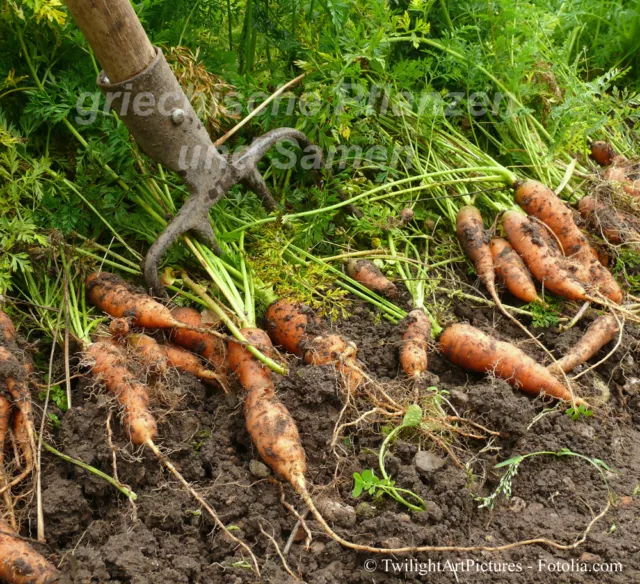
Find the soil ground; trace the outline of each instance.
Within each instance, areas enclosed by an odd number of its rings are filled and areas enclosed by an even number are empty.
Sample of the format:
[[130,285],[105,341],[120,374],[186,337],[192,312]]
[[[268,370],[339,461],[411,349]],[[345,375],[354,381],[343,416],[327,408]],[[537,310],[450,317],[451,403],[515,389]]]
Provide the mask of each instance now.
[[[341,464],[329,447],[341,409],[340,382],[332,367],[305,367],[290,358],[291,375],[277,380],[278,395],[296,419],[308,458],[308,475],[315,497],[339,502],[328,514],[334,529],[352,541],[385,547],[404,545],[498,545],[541,536],[571,545],[611,497],[612,507],[604,518],[594,524],[585,542],[575,549],[561,550],[535,544],[498,553],[435,553],[406,556],[374,555],[347,550],[327,537],[315,521],[306,521],[314,536],[309,550],[296,540],[286,558],[293,572],[310,584],[430,582],[435,584],[455,582],[599,583],[626,584],[640,581],[640,411],[639,330],[628,327],[621,347],[609,361],[581,379],[583,393],[594,398],[607,387],[610,399],[591,416],[574,421],[561,411],[538,416],[550,406],[512,389],[506,382],[463,372],[431,352],[429,370],[458,413],[503,435],[490,441],[468,441],[455,451],[465,465],[460,467],[437,445],[405,435],[391,446],[386,466],[399,487],[411,490],[427,501],[427,511],[415,514],[389,498],[352,497],[353,472],[376,468],[384,430],[376,423],[351,427],[340,443]],[[43,499],[48,547],[40,550],[61,565],[65,583],[142,584],[292,582],[265,531],[283,548],[297,520],[281,502],[281,484],[264,475],[244,425],[240,392],[226,396],[184,376],[167,378],[154,410],[159,419],[159,443],[186,478],[203,493],[235,535],[249,544],[261,563],[262,579],[253,574],[241,549],[231,544],[150,453],[132,449],[115,414],[111,422],[119,479],[137,493],[135,512],[127,500],[106,482],[49,454],[43,454]],[[62,451],[112,475],[113,454],[105,424],[113,405],[98,388],[81,379],[74,388],[74,404],[50,439]],[[359,355],[371,375],[383,383],[397,380],[400,328],[378,318],[367,306],[361,306],[351,318],[335,325],[336,330],[358,343]],[[612,470],[604,472],[610,494],[598,470],[582,458],[539,456],[524,461],[513,479],[511,499],[497,498],[494,510],[481,509],[474,497],[491,495],[505,469],[494,469],[495,463],[534,451],[565,449],[604,461]],[[456,317],[517,344],[542,362],[544,357],[515,326],[494,310],[458,303]],[[575,341],[594,315],[590,315],[571,330],[560,334],[554,329],[532,329],[558,356]],[[418,448],[434,453],[432,470],[415,466]],[[287,501],[302,512],[304,507],[289,487],[283,487]],[[451,564],[465,562],[454,574]]]

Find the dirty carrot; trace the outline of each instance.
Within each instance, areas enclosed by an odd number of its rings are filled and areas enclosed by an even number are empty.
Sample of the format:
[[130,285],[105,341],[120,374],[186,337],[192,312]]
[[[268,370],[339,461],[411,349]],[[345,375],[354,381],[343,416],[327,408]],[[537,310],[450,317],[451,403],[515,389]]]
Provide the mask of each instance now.
[[348,392],[355,391],[362,383],[363,377],[356,359],[357,349],[354,344],[335,334],[325,334],[320,321],[309,307],[303,304],[293,303],[283,298],[270,305],[266,313],[267,329],[275,344],[283,347],[288,351],[303,358],[305,363],[311,365],[319,365],[332,364],[345,378]]
[[626,164],[624,162],[617,164],[615,163],[604,171],[603,178],[606,180],[618,183],[627,194],[637,198],[640,197],[640,180],[630,178]]
[[[195,328],[179,321],[173,316],[168,308],[147,295],[132,291],[124,280],[117,275],[106,272],[96,273],[88,275],[86,282],[86,292],[88,300],[94,305],[111,316],[117,318],[129,318],[134,326],[165,329],[174,328],[191,329]],[[216,331],[211,331],[211,335],[217,335]]]
[[0,579],[8,584],[52,584],[59,581],[61,575],[56,568],[17,534],[8,524],[0,520]]
[[622,290],[608,270],[599,262],[597,254],[588,241],[586,237],[574,222],[572,212],[560,198],[550,189],[538,181],[529,180],[516,183],[515,196],[517,202],[528,214],[536,217],[551,229],[558,239],[566,256],[576,261],[577,275],[582,282],[591,284],[605,296],[614,302],[621,303],[623,296]]
[[368,260],[360,259],[351,259],[344,266],[349,277],[361,284],[367,288],[388,298],[396,298],[398,294],[398,290],[394,283],[389,280],[379,269],[374,263]]
[[529,272],[520,257],[506,240],[499,238],[493,238],[490,243],[490,247],[494,262],[496,276],[516,298],[528,303],[538,300],[537,290]]
[[[226,343],[219,337],[209,333],[179,328],[171,330],[169,337],[172,342],[200,355],[208,361],[216,371],[225,375],[228,367],[227,358],[227,350]],[[179,307],[171,310],[171,314],[177,321],[195,328],[207,327],[202,322],[201,314],[197,310],[187,307]]]
[[[454,324],[445,329],[439,340],[440,351],[450,362],[467,370],[481,373],[490,372],[525,392],[534,395],[544,394],[561,400],[572,401],[572,396],[565,386],[544,367],[510,343],[499,341],[476,328],[467,324]],[[575,399],[576,403],[583,403],[580,399]]]
[[612,164],[617,155],[615,150],[612,145],[605,141],[595,141],[590,144],[591,156],[600,166],[608,166]]
[[142,334],[129,334],[127,340],[135,349],[146,365],[150,366],[160,373],[164,373],[169,366],[173,367],[182,372],[192,374],[206,383],[221,386],[227,392],[226,384],[220,375],[204,367],[197,356],[175,345],[169,344],[160,344],[150,336]]
[[16,335],[16,331],[12,321],[4,312],[0,310],[0,339],[4,339],[5,343],[11,343],[15,341]]
[[599,317],[589,326],[585,333],[580,339],[562,358],[548,366],[549,371],[556,373],[563,370],[566,374],[571,371],[591,358],[605,345],[614,339],[619,332],[619,326],[618,321],[613,314],[608,314]]
[[404,372],[409,376],[415,379],[420,378],[427,369],[428,361],[427,349],[431,336],[431,323],[428,317],[423,310],[419,308],[410,312],[406,318],[406,330],[402,337],[402,345],[400,351],[400,364]]
[[536,280],[543,284],[546,289],[559,296],[576,301],[582,301],[586,300],[587,293],[583,285],[570,270],[574,265],[565,258],[560,257],[550,245],[542,227],[532,221],[524,214],[514,211],[509,211],[503,214],[502,222],[505,232],[510,243],[523,260]]
[[118,338],[123,337],[127,335],[130,329],[129,324],[126,318],[114,318],[111,322],[109,326],[109,331],[113,338]]
[[[279,475],[295,486],[300,476],[304,477],[306,470],[306,458],[295,422],[286,407],[277,399],[271,371],[260,363],[244,346],[232,341],[229,345],[229,359],[230,365],[247,394],[244,406],[246,425],[253,442],[264,461]],[[240,330],[250,344],[256,347],[264,354],[270,356],[274,353],[273,346],[266,332],[256,328],[244,328]]]
[[148,409],[149,396],[147,387],[135,378],[126,365],[126,354],[116,343],[107,341],[98,341],[87,348],[87,354],[93,362],[93,372],[104,384],[108,391],[114,395],[125,411],[125,425],[132,441],[136,445],[141,445],[155,438],[157,431],[157,426],[155,420]]
[[578,208],[582,217],[589,226],[600,235],[613,244],[619,244],[627,242],[640,242],[640,221],[631,216],[616,209],[612,206],[600,200],[593,196],[589,195],[582,198],[579,203]]
[[4,448],[10,425],[11,409],[11,402],[5,397],[0,394],[0,487],[6,487],[3,493],[3,497],[7,513],[9,514],[9,519],[12,527],[16,529],[17,525],[13,508],[13,501],[11,493],[8,487],[8,481],[4,464],[5,453]]

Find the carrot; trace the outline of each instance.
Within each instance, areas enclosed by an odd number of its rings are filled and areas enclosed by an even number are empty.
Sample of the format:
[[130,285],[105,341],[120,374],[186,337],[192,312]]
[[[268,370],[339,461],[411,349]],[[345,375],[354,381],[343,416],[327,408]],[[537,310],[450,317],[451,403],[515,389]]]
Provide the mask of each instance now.
[[609,166],[614,160],[616,153],[612,145],[604,141],[595,141],[590,144],[591,156],[600,166]]
[[8,480],[4,464],[5,453],[4,448],[7,435],[9,431],[11,411],[11,402],[5,397],[0,394],[0,488],[5,488],[2,494],[5,504],[6,510],[9,514],[12,528],[16,529],[17,525],[13,508],[13,501],[8,483]]
[[606,180],[619,183],[620,185],[626,193],[634,197],[640,197],[640,180],[636,179],[636,180],[630,178],[626,169],[624,163],[619,165],[613,165],[604,171],[603,178]]
[[454,324],[445,329],[439,340],[440,351],[452,363],[465,369],[476,372],[492,372],[497,376],[525,392],[533,395],[544,394],[566,401],[571,401],[571,395],[564,385],[550,373],[548,369],[539,364],[511,343],[499,341],[476,328],[466,324]]
[[5,343],[11,343],[15,342],[16,335],[16,331],[12,321],[4,312],[0,310],[0,339],[4,339]]
[[[304,484],[304,476],[306,472],[306,457],[300,439],[297,427],[287,408],[277,399],[271,371],[265,367],[241,344],[234,342],[229,342],[229,362],[239,381],[247,393],[244,409],[247,428],[254,444],[264,461],[280,476],[284,478],[294,486]],[[267,356],[273,356],[273,347],[266,332],[255,328],[245,328],[240,331],[248,342]]]
[[396,298],[398,294],[398,290],[394,283],[389,280],[371,261],[360,259],[361,260],[351,259],[345,265],[348,276],[374,292],[378,293],[389,298]]
[[93,372],[105,385],[108,391],[113,394],[125,410],[125,424],[133,443],[139,445],[153,441],[157,432],[157,424],[148,409],[148,391],[145,385],[138,381],[126,366],[126,356],[121,348],[111,341],[100,341],[90,345],[87,349],[87,355],[94,361]]
[[573,266],[569,260],[558,256],[554,249],[549,245],[547,237],[541,226],[533,222],[520,212],[509,211],[503,214],[503,226],[509,242],[525,263],[536,280],[543,284],[546,289],[559,296],[576,301],[585,301],[587,294],[585,288],[572,271]]
[[[191,351],[200,355],[206,359],[219,374],[226,374],[227,368],[227,349],[226,345],[222,339],[212,334],[185,329],[173,329],[170,333],[169,337],[171,341]],[[171,314],[177,321],[195,328],[203,327],[203,325],[200,313],[196,309],[185,307],[171,309]]]
[[456,232],[462,248],[467,257],[472,261],[479,279],[483,282],[496,304],[500,305],[495,287],[495,274],[493,258],[489,244],[490,239],[484,227],[482,216],[477,208],[472,206],[465,206],[458,211],[456,222]]
[[610,242],[614,244],[620,244],[626,242],[636,242],[640,241],[640,223],[632,217],[599,200],[592,196],[585,196],[580,201],[578,207],[581,215],[587,224]]
[[501,238],[493,238],[490,243],[490,247],[494,262],[496,276],[516,298],[528,303],[538,300],[538,295],[533,281],[530,274],[522,260],[507,241]]
[[548,366],[549,371],[556,373],[563,371],[567,373],[571,371],[591,358],[605,345],[616,337],[619,332],[619,325],[617,319],[611,314],[607,314],[599,317],[590,325],[585,333],[577,343],[558,361]]
[[419,308],[410,312],[406,318],[407,326],[402,338],[402,345],[400,351],[400,364],[404,372],[409,376],[415,379],[419,379],[427,369],[428,361],[427,349],[431,336],[431,322],[423,310]]
[[12,529],[5,522],[0,520],[0,579],[9,584],[53,584],[60,579],[61,575],[56,568],[37,552]]
[[355,391],[362,384],[363,378],[356,358],[357,349],[354,344],[346,341],[337,334],[322,334],[322,326],[320,321],[309,307],[303,304],[293,303],[285,299],[280,299],[270,305],[266,313],[267,329],[275,344],[283,347],[288,351],[303,358],[305,363],[311,365],[320,365],[333,364],[338,372],[344,375],[348,392]]
[[586,237],[575,224],[571,211],[553,191],[541,183],[531,180],[519,182],[516,186],[516,201],[529,215],[533,215],[548,226],[557,237],[566,256],[576,260],[578,269],[577,276],[583,282],[591,285],[609,299],[616,303],[620,303],[623,298],[623,292],[609,271],[599,262],[597,254],[590,245]]
[[32,471],[36,451],[35,438],[35,427],[31,397],[26,381],[27,374],[25,369],[15,356],[5,348],[0,346],[0,381],[4,380],[7,389],[12,398],[13,402],[23,418],[25,436],[29,447],[23,451],[26,465],[19,478],[12,481],[13,485]]
[[123,318],[116,318],[111,321],[109,328],[109,333],[115,338],[125,337],[128,333],[130,328],[127,319]]
[[152,337],[142,334],[129,334],[127,339],[130,344],[135,347],[138,353],[143,359],[145,363],[161,373],[166,372],[168,366],[172,366],[182,372],[192,374],[208,384],[220,385],[223,389],[227,391],[221,376],[205,368],[200,361],[197,356],[177,346],[169,344],[162,345],[156,342]]

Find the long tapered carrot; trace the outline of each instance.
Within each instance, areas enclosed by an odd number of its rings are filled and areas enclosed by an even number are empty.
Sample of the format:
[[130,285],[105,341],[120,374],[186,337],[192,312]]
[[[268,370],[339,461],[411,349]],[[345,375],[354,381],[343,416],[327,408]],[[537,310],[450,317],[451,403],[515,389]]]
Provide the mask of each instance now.
[[9,482],[7,476],[4,464],[5,456],[5,442],[10,429],[11,407],[10,401],[2,395],[0,395],[0,488],[7,488],[2,492],[6,510],[8,514],[12,529],[17,529],[17,525],[13,508],[13,500],[10,489],[8,486]]
[[599,317],[590,325],[585,333],[580,339],[562,358],[547,367],[553,373],[557,373],[561,371],[568,373],[591,358],[605,345],[616,337],[620,331],[618,321],[613,314],[608,314]]
[[565,386],[544,367],[510,343],[499,341],[476,328],[466,324],[454,324],[445,329],[439,340],[440,351],[452,363],[470,371],[483,373],[492,372],[498,377],[505,380],[519,389],[533,395],[545,394],[566,401],[571,401],[571,395]]
[[428,363],[428,355],[427,351],[429,342],[431,339],[431,323],[428,317],[422,309],[418,308],[410,312],[406,318],[406,329],[402,337],[402,343],[399,356],[400,364],[404,372],[410,377],[417,379],[421,377],[427,369]]
[[109,392],[113,394],[125,410],[125,424],[133,444],[141,445],[154,440],[157,432],[157,426],[155,420],[148,409],[149,396],[146,386],[136,379],[126,365],[126,355],[120,346],[113,342],[105,341],[98,341],[87,348],[86,352],[93,362],[93,372],[105,385]]
[[[306,457],[300,439],[297,427],[287,408],[277,399],[271,371],[260,363],[244,346],[234,342],[229,342],[229,364],[247,393],[244,407],[247,429],[263,460],[280,476],[295,485],[298,478],[306,473]],[[250,344],[256,347],[265,355],[272,356],[274,351],[267,332],[254,328],[245,328],[240,331]]]
[[0,339],[4,339],[5,343],[11,343],[15,341],[16,335],[16,330],[12,321],[4,312],[0,310]]
[[559,256],[548,243],[548,239],[541,226],[535,223],[523,214],[515,211],[509,211],[503,214],[502,222],[505,232],[510,243],[523,260],[536,280],[543,284],[545,288],[557,295],[576,301],[585,301],[587,294],[585,288],[572,271],[573,265],[568,259]]
[[359,365],[356,359],[357,349],[354,344],[347,341],[338,335],[324,333],[321,322],[309,307],[302,304],[291,302],[285,299],[280,299],[269,306],[266,313],[267,329],[275,344],[283,347],[288,351],[303,358],[304,362],[311,365],[322,365],[331,364],[344,376],[347,392],[355,391],[363,383],[363,376]]
[[466,255],[472,262],[479,278],[484,284],[494,300],[499,304],[495,287],[495,274],[493,258],[489,244],[490,240],[488,233],[485,229],[482,217],[478,209],[472,206],[466,206],[459,209],[456,219],[456,232],[462,248]]
[[8,584],[53,584],[59,581],[61,576],[57,569],[16,533],[8,524],[0,520],[0,579]]
[[538,300],[537,290],[529,272],[520,257],[506,240],[499,238],[493,238],[490,243],[490,248],[493,256],[496,276],[516,298],[528,303]]
[[352,259],[347,262],[345,266],[347,275],[367,288],[388,298],[396,298],[398,294],[398,290],[394,283],[389,280],[380,270],[375,264],[368,260],[360,259]]

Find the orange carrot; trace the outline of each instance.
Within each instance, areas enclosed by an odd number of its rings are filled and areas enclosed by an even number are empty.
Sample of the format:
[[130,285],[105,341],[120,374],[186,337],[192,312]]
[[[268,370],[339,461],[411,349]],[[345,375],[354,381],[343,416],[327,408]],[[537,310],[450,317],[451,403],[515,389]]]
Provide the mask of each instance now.
[[16,331],[12,321],[4,312],[0,310],[0,339],[4,339],[5,343],[11,343],[15,342],[16,335]]
[[490,247],[494,262],[496,275],[498,278],[516,298],[528,303],[538,300],[537,292],[533,281],[530,274],[522,260],[507,241],[501,238],[493,238],[490,243]]
[[536,280],[543,284],[545,288],[557,295],[576,301],[585,301],[587,293],[581,282],[577,279],[572,271],[573,265],[568,259],[559,256],[548,243],[548,239],[541,226],[533,222],[520,212],[509,211],[503,214],[503,226],[509,242],[523,260]]
[[148,409],[148,390],[146,386],[136,379],[126,365],[126,356],[121,347],[113,342],[105,341],[100,341],[90,345],[87,350],[87,355],[94,361],[93,372],[104,384],[109,392],[113,394],[123,407],[125,414],[125,425],[134,444],[141,445],[153,440],[157,432],[157,424]]
[[548,366],[549,370],[554,373],[558,373],[561,371],[568,373],[592,357],[605,345],[616,337],[619,332],[619,325],[617,319],[611,314],[607,314],[599,317],[590,325],[585,333],[577,343],[558,361]]
[[591,156],[600,166],[610,166],[616,157],[616,152],[612,145],[604,141],[595,141],[590,144]]
[[357,349],[354,344],[346,341],[336,334],[323,334],[321,323],[310,308],[302,304],[290,302],[286,299],[281,299],[270,305],[265,315],[269,334],[276,344],[283,347],[288,351],[303,358],[304,362],[311,365],[320,365],[333,364],[338,372],[344,375],[348,392],[355,391],[363,383],[363,377],[356,359]]
[[484,226],[482,217],[478,209],[472,206],[465,206],[458,211],[456,222],[456,232],[462,248],[466,255],[472,262],[479,278],[483,283],[496,303],[500,305],[495,287],[495,274],[493,258],[489,244],[490,238]]
[[[277,399],[271,371],[260,363],[244,346],[235,342],[229,342],[229,359],[231,367],[247,394],[244,407],[247,429],[263,460],[279,475],[296,487],[300,482],[304,483],[304,476],[306,472],[306,457],[300,439],[297,427],[287,408]],[[245,328],[240,331],[248,342],[267,356],[273,356],[273,347],[268,336],[264,331],[254,328]]]
[[169,365],[182,372],[191,374],[199,378],[206,383],[220,386],[227,391],[224,381],[218,374],[205,368],[200,361],[197,356],[177,346],[170,344],[161,345],[148,335],[140,334],[129,334],[127,339],[130,344],[135,347],[139,355],[147,365],[162,373],[166,372]]
[[623,292],[611,274],[598,260],[597,254],[590,245],[586,237],[575,224],[571,211],[559,197],[550,189],[541,183],[531,180],[519,182],[516,186],[516,201],[529,215],[533,215],[548,226],[557,237],[567,257],[576,260],[577,276],[582,282],[590,284],[613,302],[620,303],[623,297]]
[[[216,372],[225,375],[228,367],[227,358],[227,350],[226,343],[220,338],[212,334],[185,329],[175,329],[170,332],[170,337],[171,341],[187,349],[204,357],[212,366]],[[171,314],[177,321],[195,328],[199,328],[204,327],[200,313],[196,309],[185,307],[171,309]]]
[[111,321],[109,327],[109,331],[111,335],[115,338],[120,338],[126,336],[128,333],[130,328],[127,319],[123,318],[116,318]]
[[419,308],[410,312],[406,319],[406,330],[403,335],[402,340],[402,345],[400,351],[400,364],[404,372],[409,376],[415,379],[419,379],[427,369],[428,361],[427,349],[431,336],[431,322],[423,310]]
[[53,584],[59,581],[61,575],[53,565],[37,552],[8,525],[4,521],[0,521],[0,579],[8,584]]
[[33,468],[34,463],[32,447],[28,428],[26,421],[22,413],[18,408],[13,415],[13,435],[24,460],[24,468],[27,469]]
[[640,197],[640,180],[629,178],[628,171],[625,164],[623,163],[618,165],[615,164],[605,170],[602,177],[606,180],[615,182],[620,184],[620,185],[626,193],[634,197]]
[[2,494],[5,504],[5,512],[9,514],[9,518],[12,528],[17,529],[17,524],[13,510],[13,500],[4,464],[5,453],[4,449],[7,435],[9,431],[11,412],[11,402],[5,397],[0,394],[0,488],[4,489]]
[[640,242],[640,223],[631,216],[619,211],[612,206],[591,196],[585,196],[580,201],[578,207],[582,217],[588,225],[600,235],[607,239],[610,243],[617,244],[628,242]]
[[348,276],[374,292],[378,293],[389,298],[396,298],[398,294],[398,290],[394,283],[389,280],[371,261],[360,259],[361,260],[351,259],[345,265]]
[[[566,401],[571,401],[571,395],[564,385],[545,368],[512,344],[499,341],[476,328],[466,324],[454,324],[445,329],[439,340],[440,351],[452,363],[470,371],[482,373],[491,372],[518,388],[532,395],[545,394]],[[575,403],[581,403],[579,399]]]

